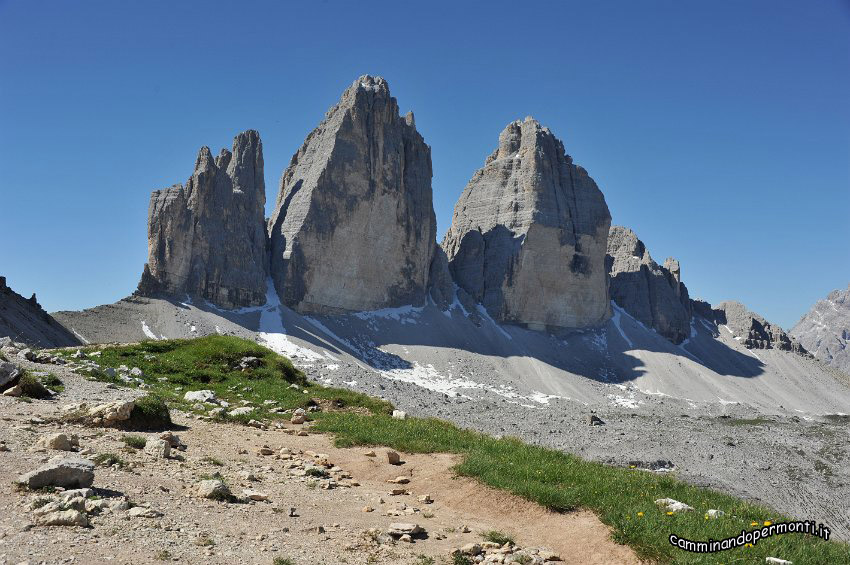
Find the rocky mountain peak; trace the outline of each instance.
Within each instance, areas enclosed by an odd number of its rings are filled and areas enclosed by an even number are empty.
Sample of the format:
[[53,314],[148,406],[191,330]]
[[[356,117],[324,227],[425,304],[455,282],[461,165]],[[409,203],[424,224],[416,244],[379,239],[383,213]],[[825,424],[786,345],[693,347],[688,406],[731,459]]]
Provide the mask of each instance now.
[[208,146],[199,150],[193,173],[184,186],[179,184],[153,193],[150,201],[148,225],[149,258],[137,291],[141,295],[169,294],[197,296],[223,307],[234,307],[263,304],[266,298],[266,239],[263,215],[265,200],[262,147],[257,131],[250,130],[235,136],[231,152],[224,148],[214,159]]
[[424,301],[435,244],[436,222],[432,204],[430,149],[416,130],[412,113],[403,118],[384,78],[363,75],[352,84],[292,158],[282,177],[276,207],[269,221],[271,273],[282,302],[301,312],[325,313],[376,309]]
[[845,290],[838,289],[829,293],[826,298],[818,301],[800,320],[789,333],[817,358],[826,363],[850,375],[850,284]]
[[455,206],[452,224],[442,244],[454,279],[463,290],[485,306],[492,318],[536,328],[582,327],[602,323],[609,315],[604,258],[610,215],[602,193],[584,170],[574,165],[559,139],[531,117],[509,123],[500,134],[498,147],[487,159],[483,168],[475,173]]
[[735,301],[723,301],[714,308],[715,322],[720,325],[725,325],[742,344],[751,349],[774,349],[790,351],[803,355],[807,354],[806,348],[801,345],[797,340],[790,336],[779,326],[772,324],[756,313],[749,310],[742,303]]

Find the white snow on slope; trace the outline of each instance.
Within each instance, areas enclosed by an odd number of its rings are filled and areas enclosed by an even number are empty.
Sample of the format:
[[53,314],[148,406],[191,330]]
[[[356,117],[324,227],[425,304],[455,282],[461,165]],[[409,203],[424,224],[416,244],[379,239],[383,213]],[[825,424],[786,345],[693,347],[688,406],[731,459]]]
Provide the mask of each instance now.
[[299,357],[304,360],[313,361],[322,360],[324,356],[308,348],[299,346],[291,341],[287,337],[281,314],[281,303],[270,277],[267,282],[267,297],[266,304],[262,307],[255,307],[248,311],[260,310],[259,333],[260,338],[264,344],[274,351],[291,358]]
[[90,344],[91,342],[78,332],[72,327],[71,330],[74,335],[84,343],[86,344]]
[[155,340],[160,340],[148,326],[144,320],[141,323],[143,333],[149,338]]
[[613,315],[612,320],[615,326],[623,338],[627,343],[630,348],[634,347],[633,342],[627,337],[620,324],[622,312],[623,312],[621,308],[613,301],[610,302],[613,308]]

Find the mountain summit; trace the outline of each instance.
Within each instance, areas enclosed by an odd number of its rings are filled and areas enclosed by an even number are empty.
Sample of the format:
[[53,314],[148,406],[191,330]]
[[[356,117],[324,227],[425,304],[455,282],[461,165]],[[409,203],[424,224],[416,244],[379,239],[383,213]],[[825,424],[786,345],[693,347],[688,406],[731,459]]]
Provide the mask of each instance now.
[[326,313],[365,310],[424,303],[430,265],[435,248],[436,220],[432,202],[432,170],[430,149],[416,129],[412,112],[401,118],[396,100],[392,97],[385,79],[366,75],[357,79],[342,95],[340,102],[328,111],[324,120],[309,134],[283,174],[276,206],[269,222],[271,275],[283,303],[301,312]]
[[452,224],[442,244],[448,256],[450,269],[456,283],[476,300],[482,303],[492,317],[500,321],[521,324],[535,329],[591,326],[600,324],[610,317],[605,259],[607,238],[611,219],[603,194],[584,169],[574,164],[560,140],[529,116],[526,120],[511,122],[500,134],[498,147],[487,159],[484,166],[473,175],[455,207]]

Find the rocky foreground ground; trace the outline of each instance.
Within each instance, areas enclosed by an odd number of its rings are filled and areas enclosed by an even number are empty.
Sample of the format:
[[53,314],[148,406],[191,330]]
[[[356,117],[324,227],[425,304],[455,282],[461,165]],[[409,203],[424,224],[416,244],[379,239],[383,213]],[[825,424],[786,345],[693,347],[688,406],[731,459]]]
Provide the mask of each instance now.
[[[49,371],[60,378],[65,388],[52,399],[27,401],[0,395],[0,478],[0,565],[23,563],[147,563],[170,561],[184,563],[409,563],[413,564],[450,563],[453,550],[464,549],[473,561],[539,563],[548,560],[588,563],[638,563],[630,548],[613,543],[608,529],[591,512],[553,514],[533,504],[452,474],[453,455],[401,455],[401,465],[390,465],[385,449],[335,449],[330,438],[289,423],[266,429],[210,421],[173,411],[174,435],[160,441],[160,433],[137,434],[147,442],[135,448],[126,445],[127,432],[109,428],[67,423],[61,419],[76,404],[94,405],[132,399],[138,392],[86,379],[67,368],[21,360],[20,365],[32,371]],[[99,461],[90,490],[26,489],[12,483],[18,476],[52,463],[57,457]],[[482,538],[490,530],[510,535],[517,545],[503,547]],[[67,526],[41,525],[52,522],[80,524]],[[217,481],[231,492],[224,497]]]

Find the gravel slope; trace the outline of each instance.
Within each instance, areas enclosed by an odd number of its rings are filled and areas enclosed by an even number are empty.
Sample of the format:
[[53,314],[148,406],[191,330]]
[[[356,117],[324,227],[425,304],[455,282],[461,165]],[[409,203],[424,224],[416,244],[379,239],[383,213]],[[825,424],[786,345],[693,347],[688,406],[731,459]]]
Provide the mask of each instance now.
[[[128,342],[157,337],[187,337],[222,332],[256,339],[291,357],[314,380],[382,396],[413,415],[443,417],[463,426],[495,434],[517,435],[532,443],[556,447],[591,459],[616,463],[669,461],[679,477],[766,503],[792,516],[825,521],[839,538],[850,539],[850,470],[847,466],[846,422],[829,414],[850,414],[850,394],[846,377],[815,360],[782,351],[745,349],[727,329],[696,318],[689,340],[677,347],[617,309],[614,318],[600,330],[552,335],[496,324],[478,312],[470,316],[457,305],[448,313],[432,307],[394,309],[339,317],[305,318],[272,302],[267,306],[226,313],[206,305],[136,298],[82,312],[56,312],[55,318],[93,342]],[[607,425],[588,426],[585,419],[594,411]]]

